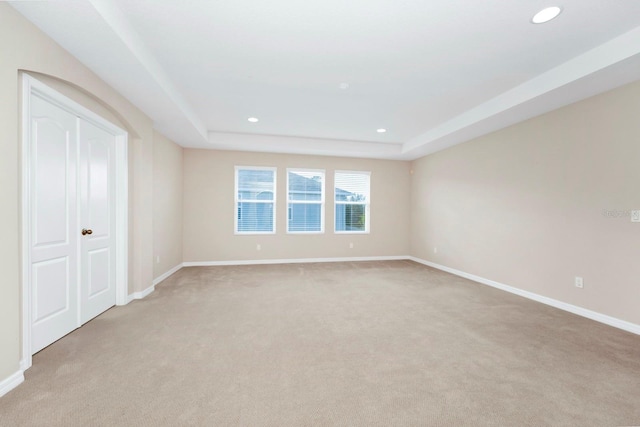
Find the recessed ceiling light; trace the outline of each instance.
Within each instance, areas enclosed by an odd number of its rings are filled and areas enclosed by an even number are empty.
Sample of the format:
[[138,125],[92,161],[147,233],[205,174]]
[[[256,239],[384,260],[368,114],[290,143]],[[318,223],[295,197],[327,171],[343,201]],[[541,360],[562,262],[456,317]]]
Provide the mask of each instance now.
[[340,89],[344,90],[348,89],[350,85],[347,83],[341,83],[339,86]]
[[380,128],[378,129],[377,130],[378,133],[383,133],[387,132],[387,129],[382,128]]
[[247,119],[249,120],[248,121],[252,123],[255,123],[259,121],[259,119],[255,117],[251,117]]
[[551,6],[553,7],[548,7],[535,14],[532,19],[532,23],[537,24],[545,23],[555,18],[562,12],[562,8],[555,6]]

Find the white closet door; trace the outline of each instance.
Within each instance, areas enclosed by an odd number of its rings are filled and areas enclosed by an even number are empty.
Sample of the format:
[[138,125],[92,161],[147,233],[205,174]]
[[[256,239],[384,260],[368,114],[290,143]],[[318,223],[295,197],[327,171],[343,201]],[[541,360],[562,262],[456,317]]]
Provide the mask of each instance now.
[[32,351],[35,353],[78,327],[78,261],[76,177],[77,118],[72,114],[32,94],[30,98],[31,112],[31,133],[30,192],[29,196],[31,205],[30,252],[32,339]]
[[49,345],[114,305],[116,301],[115,205],[115,136],[36,95],[30,95],[30,173],[29,178],[30,232],[31,334],[31,350],[32,354]]
[[80,189],[80,228],[84,230],[80,237],[80,260],[81,268],[80,289],[81,301],[80,306],[81,320],[83,324],[115,305],[116,299],[115,242],[115,136],[88,122],[80,121],[80,171],[79,175]]

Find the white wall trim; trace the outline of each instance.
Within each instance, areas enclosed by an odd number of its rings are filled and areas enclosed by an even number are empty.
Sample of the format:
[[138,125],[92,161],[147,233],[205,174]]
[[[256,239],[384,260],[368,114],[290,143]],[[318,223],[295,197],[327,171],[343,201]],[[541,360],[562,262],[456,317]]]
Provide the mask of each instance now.
[[22,87],[21,130],[22,130],[21,141],[21,212],[21,277],[22,328],[21,341],[21,352],[20,367],[24,370],[28,369],[32,364],[31,341],[31,303],[30,260],[31,255],[30,248],[31,235],[29,215],[30,211],[31,187],[30,150],[29,146],[30,136],[30,120],[25,118],[30,117],[31,105],[31,89],[32,79],[25,74],[20,73]]
[[24,375],[22,370],[19,370],[5,379],[0,382],[0,398],[15,388],[23,382],[24,382]]
[[155,286],[153,285],[142,291],[136,292],[133,293],[128,295],[127,303],[129,303],[134,300],[142,299],[149,295],[150,294],[155,291]]
[[152,285],[155,286],[157,285],[178,271],[183,268],[184,265],[182,263],[177,265],[153,280]]
[[128,134],[121,134],[116,136],[116,143],[115,152],[116,160],[116,186],[116,217],[116,283],[122,284],[116,287],[116,305],[123,305],[127,304],[128,279],[129,267],[128,259],[129,257],[128,239],[129,231],[128,216],[129,212],[128,200],[129,194],[129,186],[128,167],[129,163],[128,154]]
[[448,267],[428,261],[414,257],[409,257],[409,259],[418,263],[443,271],[486,285],[538,302],[590,319],[598,322],[624,330],[635,334],[640,335],[640,325],[629,322],[590,310],[577,306],[517,288]]
[[373,261],[406,260],[412,259],[408,256],[374,256],[370,257],[349,257],[327,258],[310,258],[288,259],[274,259],[252,260],[209,261],[191,262],[184,262],[183,267],[208,266],[223,266],[246,265],[282,264],[305,263],[348,262]]

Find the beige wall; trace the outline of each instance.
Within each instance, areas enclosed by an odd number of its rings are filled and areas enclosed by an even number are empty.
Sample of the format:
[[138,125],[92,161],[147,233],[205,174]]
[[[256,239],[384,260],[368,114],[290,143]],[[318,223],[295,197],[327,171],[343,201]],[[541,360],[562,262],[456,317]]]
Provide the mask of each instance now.
[[[640,208],[640,81],[524,122],[492,134],[426,157],[413,162],[411,254],[420,258],[634,323],[640,325],[640,224],[630,222],[629,216],[614,218],[603,215],[603,210],[622,211]],[[584,290],[574,288],[574,276],[584,277]]]
[[153,239],[154,261],[153,277],[157,278],[182,263],[183,242],[182,230],[183,222],[182,218],[183,204],[183,149],[179,146],[159,133],[154,131],[153,164],[154,183],[153,188],[153,201],[154,205],[153,222]]
[[0,198],[3,202],[0,208],[0,270],[3,276],[0,282],[0,382],[19,370],[19,361],[21,357],[21,335],[20,228],[20,132],[19,70],[24,70],[47,75],[59,80],[56,88],[66,87],[63,92],[88,108],[111,119],[117,118],[130,134],[130,181],[132,191],[130,197],[130,279],[130,291],[143,290],[152,284],[152,148],[153,138],[152,121],[50,39],[42,33],[7,4],[0,3],[0,110]]
[[[408,162],[312,156],[184,149],[184,262],[277,259],[287,259],[408,255],[409,191],[410,179]],[[277,166],[276,235],[234,235],[234,169],[235,165],[244,166]],[[286,169],[288,168],[325,169],[327,193],[325,211],[325,233],[317,235],[286,234]],[[366,235],[337,235],[333,233],[333,174],[335,170],[356,170],[371,171],[371,233]],[[263,249],[257,251],[255,246],[259,243]],[[349,249],[349,243],[353,243],[355,248]]]

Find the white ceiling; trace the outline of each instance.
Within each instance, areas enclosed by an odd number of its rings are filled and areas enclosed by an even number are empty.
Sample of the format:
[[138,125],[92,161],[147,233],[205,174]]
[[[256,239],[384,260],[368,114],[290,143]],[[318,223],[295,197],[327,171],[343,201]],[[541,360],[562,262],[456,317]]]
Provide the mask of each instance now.
[[[185,147],[213,148],[403,159],[416,158],[640,78],[640,1],[624,0],[480,0],[89,0],[11,1],[14,7],[155,120],[155,128]],[[552,3],[563,7],[563,14],[547,24],[531,24],[533,14]],[[248,123],[247,117],[259,117],[259,123]],[[376,133],[377,128],[387,128],[387,133]]]

